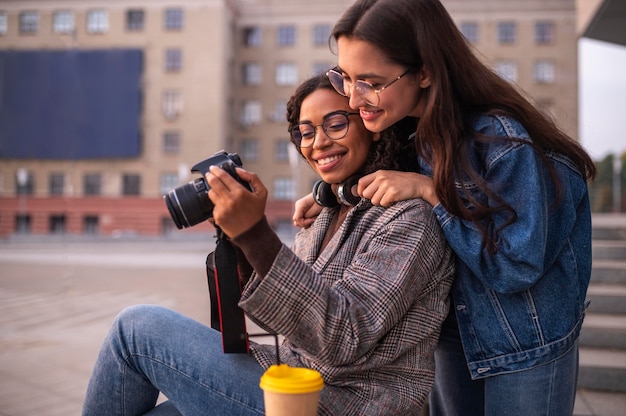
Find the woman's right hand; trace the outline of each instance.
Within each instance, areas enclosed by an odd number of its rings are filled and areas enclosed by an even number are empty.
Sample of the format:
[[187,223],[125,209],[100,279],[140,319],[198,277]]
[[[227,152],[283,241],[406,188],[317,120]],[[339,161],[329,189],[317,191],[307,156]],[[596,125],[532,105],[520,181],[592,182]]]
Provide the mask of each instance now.
[[315,203],[312,192],[296,201],[294,210],[293,219],[292,217],[294,226],[307,228],[314,222],[316,217],[318,216],[322,209],[322,207],[316,203]]

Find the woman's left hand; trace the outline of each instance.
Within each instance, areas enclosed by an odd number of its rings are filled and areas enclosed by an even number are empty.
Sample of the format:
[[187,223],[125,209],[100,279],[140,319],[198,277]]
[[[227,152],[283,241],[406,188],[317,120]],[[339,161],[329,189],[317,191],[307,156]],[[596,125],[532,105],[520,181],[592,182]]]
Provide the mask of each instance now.
[[249,229],[263,218],[268,192],[256,174],[237,167],[236,172],[240,178],[251,186],[252,192],[243,186],[227,172],[216,166],[212,166],[206,175],[206,179],[210,187],[208,196],[214,204],[213,217],[216,224],[231,238],[235,238]]
[[435,192],[433,180],[425,175],[412,172],[405,172],[384,170],[380,170],[360,178],[358,184],[358,194],[362,197],[371,200],[372,204],[386,207],[391,205],[395,202],[415,198],[421,198],[428,202],[434,207],[439,201]]

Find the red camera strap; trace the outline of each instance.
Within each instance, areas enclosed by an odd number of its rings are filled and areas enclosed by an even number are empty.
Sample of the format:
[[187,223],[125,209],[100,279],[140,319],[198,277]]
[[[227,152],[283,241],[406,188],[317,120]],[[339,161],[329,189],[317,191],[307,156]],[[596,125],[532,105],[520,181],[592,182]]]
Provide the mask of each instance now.
[[207,269],[207,278],[209,287],[211,308],[211,327],[222,332],[223,349],[224,353],[247,353],[249,349],[244,312],[238,305],[241,295],[241,285],[237,266],[238,262],[236,249],[219,228],[218,231],[218,238],[215,252],[208,255],[206,263]]

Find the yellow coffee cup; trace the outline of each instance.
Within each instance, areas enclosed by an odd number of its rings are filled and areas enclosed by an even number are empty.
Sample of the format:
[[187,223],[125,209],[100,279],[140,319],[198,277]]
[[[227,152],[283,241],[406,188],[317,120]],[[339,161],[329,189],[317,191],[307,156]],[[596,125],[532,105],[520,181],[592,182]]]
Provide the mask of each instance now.
[[324,386],[323,378],[319,372],[307,368],[291,367],[285,364],[270,366],[260,379],[260,387],[264,390],[265,416],[316,416],[318,408],[320,392]]

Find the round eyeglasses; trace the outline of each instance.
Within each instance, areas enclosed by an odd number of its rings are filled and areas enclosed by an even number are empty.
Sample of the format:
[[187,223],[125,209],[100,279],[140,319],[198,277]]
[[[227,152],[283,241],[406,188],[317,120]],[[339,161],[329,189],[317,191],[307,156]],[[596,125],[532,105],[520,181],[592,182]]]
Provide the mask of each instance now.
[[352,95],[352,88],[356,89],[357,91],[369,105],[378,106],[380,99],[380,93],[387,88],[406,75],[410,70],[409,68],[402,74],[387,84],[377,89],[369,82],[362,80],[357,80],[353,83],[348,82],[341,73],[331,68],[326,74],[335,90],[341,95],[349,97]]
[[343,138],[347,135],[349,126],[349,116],[354,115],[359,115],[359,112],[334,111],[324,116],[322,125],[314,125],[309,122],[302,122],[290,128],[291,139],[295,144],[301,148],[307,148],[312,146],[315,140],[316,132],[317,127],[322,127],[323,131],[330,140],[339,140]]

